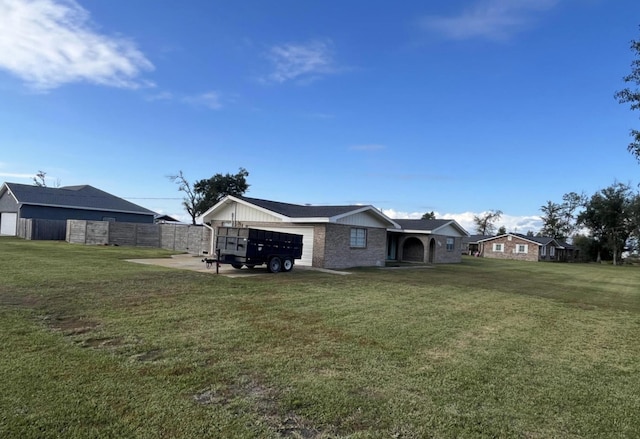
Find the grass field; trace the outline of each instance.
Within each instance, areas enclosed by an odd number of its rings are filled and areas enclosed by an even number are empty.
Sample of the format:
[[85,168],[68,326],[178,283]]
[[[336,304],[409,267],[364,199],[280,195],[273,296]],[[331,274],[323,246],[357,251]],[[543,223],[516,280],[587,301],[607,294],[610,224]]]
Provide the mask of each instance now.
[[465,258],[462,264],[413,269],[360,269],[345,277],[298,269],[290,273],[231,279],[222,276],[133,264],[123,259],[168,256],[165,251],[117,247],[88,247],[57,242],[31,242],[0,237],[0,438],[469,438],[640,438],[640,268],[599,265],[533,263]]

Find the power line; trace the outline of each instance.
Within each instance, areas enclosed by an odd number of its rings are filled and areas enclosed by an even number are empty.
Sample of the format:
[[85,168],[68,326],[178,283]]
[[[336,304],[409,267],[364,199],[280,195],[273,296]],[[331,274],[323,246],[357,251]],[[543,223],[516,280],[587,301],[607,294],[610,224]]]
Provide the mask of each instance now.
[[156,197],[121,197],[123,198],[131,200],[183,200],[183,198],[174,198]]

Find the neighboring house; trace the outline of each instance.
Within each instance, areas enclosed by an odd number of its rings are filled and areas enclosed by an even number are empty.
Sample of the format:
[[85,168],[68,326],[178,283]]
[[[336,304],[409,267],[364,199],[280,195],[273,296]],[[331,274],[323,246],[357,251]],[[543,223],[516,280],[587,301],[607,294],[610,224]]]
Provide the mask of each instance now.
[[168,215],[164,214],[156,214],[154,217],[154,221],[156,224],[175,223],[179,223],[180,221]]
[[501,235],[487,238],[478,241],[480,254],[482,257],[501,259],[509,259],[531,261],[560,261],[562,262],[573,261],[577,259],[577,249],[571,245],[550,237],[542,237],[530,236],[514,233],[509,233]]
[[469,237],[463,238],[463,248],[462,250],[463,254],[472,255],[479,255],[479,250],[480,246],[479,241],[491,238],[495,235],[470,235]]
[[[384,266],[387,261],[404,261],[437,263],[450,262],[460,262],[462,237],[468,234],[454,220],[392,220],[373,206],[351,205],[324,206],[301,205],[244,197],[227,196],[206,212],[200,219],[215,230],[219,226],[251,227],[299,234],[303,235],[303,258],[296,264],[333,269],[361,266]],[[209,251],[213,253],[213,235]]]
[[50,220],[65,221],[69,219],[74,219],[139,223],[153,223],[155,213],[147,209],[88,185],[54,188],[12,183],[4,183],[0,188],[0,234],[5,235],[16,236],[20,219]]

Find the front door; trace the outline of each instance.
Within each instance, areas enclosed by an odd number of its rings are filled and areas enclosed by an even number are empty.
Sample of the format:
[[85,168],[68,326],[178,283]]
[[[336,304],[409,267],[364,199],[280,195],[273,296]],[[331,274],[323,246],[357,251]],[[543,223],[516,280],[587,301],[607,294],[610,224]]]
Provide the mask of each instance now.
[[387,234],[387,250],[386,259],[392,261],[398,260],[397,259],[398,238],[398,234]]

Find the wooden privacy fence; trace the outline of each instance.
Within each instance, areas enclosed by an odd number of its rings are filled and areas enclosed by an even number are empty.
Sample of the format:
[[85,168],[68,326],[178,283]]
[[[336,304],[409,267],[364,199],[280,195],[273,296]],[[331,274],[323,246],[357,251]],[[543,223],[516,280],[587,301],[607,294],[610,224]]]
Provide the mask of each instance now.
[[17,236],[29,240],[64,240],[66,235],[67,220],[61,220],[33,219],[29,218],[25,219],[21,218],[18,222],[17,232]]
[[211,236],[210,230],[203,226],[196,226],[180,224],[152,224],[79,220],[67,220],[66,242],[93,245],[115,245],[149,247],[163,248],[176,251],[182,251],[194,254],[200,254],[208,250]]

